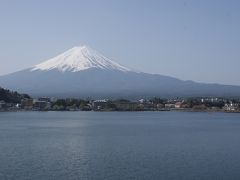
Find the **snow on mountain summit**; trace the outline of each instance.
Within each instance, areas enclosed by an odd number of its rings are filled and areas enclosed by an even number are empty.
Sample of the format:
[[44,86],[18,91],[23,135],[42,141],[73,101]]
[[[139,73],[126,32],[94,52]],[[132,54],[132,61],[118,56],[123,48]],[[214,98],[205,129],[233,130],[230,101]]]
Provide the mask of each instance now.
[[105,57],[96,51],[86,46],[82,46],[78,47],[75,47],[51,59],[37,65],[32,68],[31,71],[35,71],[40,70],[45,71],[52,70],[56,69],[62,72],[68,71],[72,72],[76,72],[92,68],[96,68],[104,70],[116,70],[125,72],[130,71],[130,69],[119,64]]

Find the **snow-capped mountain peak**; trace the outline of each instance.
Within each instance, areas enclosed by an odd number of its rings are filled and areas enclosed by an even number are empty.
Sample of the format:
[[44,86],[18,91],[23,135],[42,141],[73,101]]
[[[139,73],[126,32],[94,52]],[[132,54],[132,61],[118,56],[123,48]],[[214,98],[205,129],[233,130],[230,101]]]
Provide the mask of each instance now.
[[114,70],[126,72],[131,70],[130,69],[119,64],[105,57],[96,51],[86,46],[81,46],[79,47],[75,47],[51,59],[37,65],[32,68],[31,71],[35,71],[40,70],[44,71],[53,70],[57,70],[63,72],[68,71],[72,72],[76,72],[92,68],[96,68],[104,70]]

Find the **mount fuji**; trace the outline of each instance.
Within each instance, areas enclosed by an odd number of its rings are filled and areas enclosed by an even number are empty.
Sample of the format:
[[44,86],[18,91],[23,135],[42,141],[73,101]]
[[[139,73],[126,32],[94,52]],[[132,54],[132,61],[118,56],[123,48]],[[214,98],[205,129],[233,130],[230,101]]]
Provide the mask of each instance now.
[[147,97],[158,96],[167,97],[186,96],[240,96],[240,86],[236,86],[215,84],[210,84],[198,83],[191,81],[184,81],[176,78],[155,74],[151,74],[135,71],[130,68],[121,65],[107,58],[96,51],[86,46],[82,46],[80,47],[75,47],[51,59],[27,69],[3,76],[0,76],[0,86],[6,88],[18,91],[22,93],[27,93],[33,96],[73,97],[115,98],[125,97],[132,98]]
[[77,72],[93,68],[104,70],[113,70],[126,72],[131,70],[130,69],[110,60],[99,53],[86,46],[82,46],[80,47],[75,47],[54,58],[51,59],[35,66],[31,69],[31,71],[35,71],[40,70],[40,71],[57,70],[61,72]]

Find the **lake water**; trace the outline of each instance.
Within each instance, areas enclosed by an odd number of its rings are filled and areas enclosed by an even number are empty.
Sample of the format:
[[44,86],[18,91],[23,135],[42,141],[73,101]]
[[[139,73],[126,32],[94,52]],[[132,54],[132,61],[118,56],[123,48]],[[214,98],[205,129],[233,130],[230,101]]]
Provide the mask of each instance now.
[[142,180],[167,180],[171,179],[182,180],[193,180],[197,179],[218,180],[235,180],[240,179],[240,114],[212,113],[162,112],[30,112],[6,113],[0,112],[0,179],[15,179],[20,180],[24,179],[45,180],[51,179],[66,180],[76,179],[85,180],[126,180],[131,179]]

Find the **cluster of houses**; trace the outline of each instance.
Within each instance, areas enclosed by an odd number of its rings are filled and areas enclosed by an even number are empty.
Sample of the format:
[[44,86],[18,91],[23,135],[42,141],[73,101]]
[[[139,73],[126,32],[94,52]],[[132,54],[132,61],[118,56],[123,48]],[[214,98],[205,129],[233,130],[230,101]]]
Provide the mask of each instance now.
[[164,103],[154,103],[148,100],[141,99],[137,101],[120,100],[112,101],[110,101],[105,99],[103,100],[96,100],[92,102],[92,109],[96,111],[112,111],[110,110],[117,111],[168,111],[173,108],[181,108],[181,106],[182,102],[172,103],[162,104]]
[[22,98],[21,103],[7,103],[2,100],[0,102],[0,110],[3,111],[12,111],[29,110],[44,110],[51,109],[51,102],[52,102],[50,98],[44,97],[43,98],[35,99],[27,99],[29,98],[23,99]]
[[104,110],[108,111],[112,110],[123,111],[162,111],[179,110],[198,111],[214,111],[235,112],[240,112],[240,103],[233,103],[233,102],[226,99],[212,98],[203,98],[201,99],[194,102],[196,103],[191,103],[187,100],[179,99],[170,99],[163,101],[165,102],[157,103],[150,100],[146,100],[142,99],[138,101],[117,101],[99,100],[93,101],[93,104],[92,109],[96,111],[104,111]]
[[4,110],[13,111],[19,109],[19,104],[11,103],[6,103],[5,101],[1,100],[0,101],[0,111],[6,111]]
[[224,104],[221,110],[225,111],[226,112],[240,112],[240,101],[238,100],[222,98],[202,98],[201,101],[202,103],[207,102],[215,103],[222,102]]
[[52,101],[51,98],[45,97],[40,97],[42,98],[34,99],[23,99],[21,102],[21,108],[25,110],[46,110],[51,109],[51,105]]
[[[149,100],[141,99],[137,101],[121,100],[115,100],[113,101],[105,99],[101,100],[89,100],[84,106],[76,105],[65,107],[58,109],[54,103],[57,100],[52,98],[46,97],[42,97],[37,99],[25,99],[21,100],[21,103],[13,104],[15,103],[6,103],[0,99],[0,111],[23,111],[21,110],[28,111],[40,111],[63,110],[76,111],[80,110],[89,111],[89,110],[98,111],[158,111],[181,110],[190,110],[194,109],[203,110],[210,110],[208,109],[214,110],[230,112],[240,112],[240,105],[239,101],[231,101],[227,99],[211,98],[205,98],[197,99],[199,104],[191,105],[187,100],[181,99],[167,99],[163,102],[156,102]],[[219,107],[213,105],[219,102],[225,102],[221,107]],[[212,103],[211,107],[206,107],[206,103]]]
[[238,103],[234,103],[230,102],[230,103],[224,105],[223,110],[227,112],[240,112],[240,104]]

